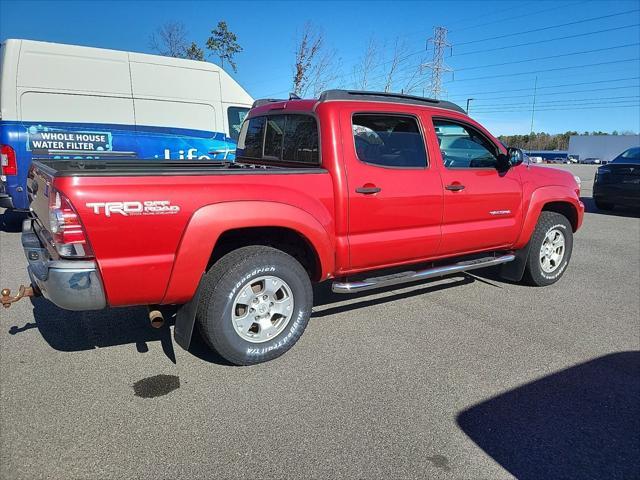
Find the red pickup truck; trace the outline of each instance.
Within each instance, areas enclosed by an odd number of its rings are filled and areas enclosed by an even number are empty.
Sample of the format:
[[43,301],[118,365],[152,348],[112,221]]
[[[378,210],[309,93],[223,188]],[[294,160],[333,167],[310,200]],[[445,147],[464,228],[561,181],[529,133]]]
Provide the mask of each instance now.
[[[194,325],[198,325],[205,341],[229,362],[244,365],[267,361],[282,355],[299,339],[308,322],[313,304],[312,283],[332,280],[333,292],[350,293],[500,264],[505,278],[540,286],[554,283],[564,274],[571,255],[573,234],[581,225],[584,211],[577,179],[567,172],[528,164],[518,149],[507,149],[457,105],[447,102],[395,94],[332,90],[313,100],[258,100],[241,126],[236,163],[136,160],[50,160],[34,161],[28,183],[32,215],[23,225],[22,239],[33,287],[26,292],[40,293],[60,307],[77,311],[135,305],[180,304],[174,334],[179,345],[188,348]],[[5,290],[2,302],[9,305],[13,299]]]

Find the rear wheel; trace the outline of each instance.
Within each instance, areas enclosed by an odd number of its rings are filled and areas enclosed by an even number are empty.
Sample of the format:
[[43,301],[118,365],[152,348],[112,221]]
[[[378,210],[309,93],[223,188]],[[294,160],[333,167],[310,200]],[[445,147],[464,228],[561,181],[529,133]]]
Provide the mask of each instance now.
[[228,361],[237,365],[248,365],[264,362],[278,357],[290,349],[301,336],[309,320],[312,306],[312,292],[310,279],[306,271],[295,258],[277,249],[263,246],[248,246],[231,252],[219,260],[205,276],[197,317],[200,329],[207,344]]
[[572,253],[573,239],[572,227],[568,219],[559,213],[543,211],[540,216],[538,223],[530,241],[531,245],[525,271],[525,282],[535,286],[544,286],[553,284],[560,279],[566,269]]
[[614,206],[614,204],[606,202],[604,202],[598,199],[594,199],[594,202],[596,206],[599,210],[604,210],[608,211],[613,210]]

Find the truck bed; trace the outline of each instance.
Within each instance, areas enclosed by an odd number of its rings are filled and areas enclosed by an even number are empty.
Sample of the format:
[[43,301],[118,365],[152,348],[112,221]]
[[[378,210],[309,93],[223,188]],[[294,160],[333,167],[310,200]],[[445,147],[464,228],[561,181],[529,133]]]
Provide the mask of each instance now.
[[117,158],[102,158],[98,160],[52,160],[47,158],[33,160],[43,172],[53,177],[120,176],[204,175],[255,174],[277,174],[322,173],[327,171],[315,165],[303,166],[265,165],[254,163],[245,163],[221,161],[195,161],[144,159],[130,159],[124,160]]

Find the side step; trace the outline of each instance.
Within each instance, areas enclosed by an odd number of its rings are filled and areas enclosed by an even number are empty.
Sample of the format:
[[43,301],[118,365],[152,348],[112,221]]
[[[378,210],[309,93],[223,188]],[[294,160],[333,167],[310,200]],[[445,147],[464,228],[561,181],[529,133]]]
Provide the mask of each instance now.
[[488,267],[513,261],[516,255],[510,254],[500,255],[459,262],[452,264],[435,267],[418,271],[408,271],[379,277],[375,277],[352,282],[346,281],[334,281],[332,285],[332,291],[335,293],[355,293],[368,290],[443,276],[455,273]]

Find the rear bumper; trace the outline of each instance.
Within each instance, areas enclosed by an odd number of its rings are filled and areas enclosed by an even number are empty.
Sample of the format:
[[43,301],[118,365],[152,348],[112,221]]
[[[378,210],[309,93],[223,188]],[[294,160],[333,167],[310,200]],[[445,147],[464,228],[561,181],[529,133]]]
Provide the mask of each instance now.
[[22,245],[29,264],[28,271],[31,281],[41,292],[43,296],[61,308],[78,311],[103,309],[106,305],[106,299],[96,263],[92,260],[58,259],[52,259],[47,250],[33,228],[33,219],[24,220],[22,235]]

